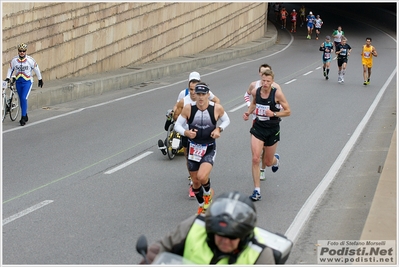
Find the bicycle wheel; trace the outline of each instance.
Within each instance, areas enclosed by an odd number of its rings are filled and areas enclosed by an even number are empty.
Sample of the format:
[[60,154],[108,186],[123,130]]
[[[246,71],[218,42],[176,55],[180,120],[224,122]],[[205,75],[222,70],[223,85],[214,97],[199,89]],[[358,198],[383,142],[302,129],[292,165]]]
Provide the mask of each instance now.
[[13,121],[15,121],[18,116],[20,112],[19,97],[17,92],[15,90],[11,97],[10,106],[10,119]]
[[167,148],[167,154],[170,160],[171,160],[175,157],[176,153],[176,150],[172,148],[172,145],[173,139],[175,135],[174,128],[174,124],[171,124],[168,129],[167,134],[167,138],[165,144]]
[[2,110],[2,120],[3,122],[6,115],[7,111],[7,107],[6,98],[5,94],[2,94],[2,108],[1,106]]

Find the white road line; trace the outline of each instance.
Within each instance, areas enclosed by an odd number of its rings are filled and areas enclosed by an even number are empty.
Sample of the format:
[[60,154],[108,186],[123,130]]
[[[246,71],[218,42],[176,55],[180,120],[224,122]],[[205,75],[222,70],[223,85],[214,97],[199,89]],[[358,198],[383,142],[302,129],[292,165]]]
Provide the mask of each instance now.
[[105,172],[105,174],[111,174],[126,167],[143,158],[153,153],[152,151],[148,151],[136,157],[131,160],[124,163],[110,170]]
[[367,112],[363,118],[339,155],[325,176],[305,202],[301,209],[298,213],[288,229],[285,234],[286,237],[295,243],[300,233],[302,228],[308,220],[314,208],[315,208],[324,192],[328,187],[334,179],[348,155],[357,141],[357,140],[364,129],[377,106],[381,99],[386,89],[396,73],[397,69],[396,67],[381,89]]
[[234,112],[239,109],[240,109],[248,104],[245,103],[235,108],[230,110],[229,112]]
[[289,84],[297,80],[298,79],[293,79],[289,81],[284,84]]
[[321,66],[320,66],[316,68],[316,70],[321,69]]
[[305,76],[313,72],[314,71],[310,71],[308,72],[304,74],[302,75]]
[[45,206],[53,202],[53,200],[46,200],[42,202],[15,214],[3,220],[2,223],[3,226],[19,218],[28,214]]

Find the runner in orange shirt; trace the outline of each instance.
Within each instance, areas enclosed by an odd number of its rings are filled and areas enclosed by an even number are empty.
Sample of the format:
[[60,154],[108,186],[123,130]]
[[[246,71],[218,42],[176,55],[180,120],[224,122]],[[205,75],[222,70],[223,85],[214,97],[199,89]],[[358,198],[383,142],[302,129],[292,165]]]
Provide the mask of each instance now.
[[286,27],[286,21],[288,14],[289,16],[288,12],[287,12],[285,7],[283,7],[280,12],[281,24],[281,29],[287,28]]

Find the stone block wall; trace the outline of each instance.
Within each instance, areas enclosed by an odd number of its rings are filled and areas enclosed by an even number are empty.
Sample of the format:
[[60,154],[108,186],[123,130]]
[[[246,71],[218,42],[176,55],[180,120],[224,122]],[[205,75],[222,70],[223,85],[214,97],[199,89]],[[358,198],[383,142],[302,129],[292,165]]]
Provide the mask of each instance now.
[[259,39],[265,34],[266,26],[267,2],[243,2],[239,3],[215,2],[122,2],[2,2],[2,25],[3,79],[5,78],[9,62],[17,53],[16,45],[23,42],[28,43],[28,54],[38,62],[44,80],[49,80],[88,75],[181,56],[187,56],[201,52],[225,48]]

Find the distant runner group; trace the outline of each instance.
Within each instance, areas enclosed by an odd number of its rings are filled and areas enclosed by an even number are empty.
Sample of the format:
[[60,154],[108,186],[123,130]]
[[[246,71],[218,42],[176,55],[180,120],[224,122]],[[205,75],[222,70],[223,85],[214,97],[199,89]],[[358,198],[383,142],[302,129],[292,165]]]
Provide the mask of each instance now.
[[[319,46],[319,51],[322,51],[322,61],[323,75],[328,81],[330,72],[330,64],[332,60],[337,60],[338,70],[338,83],[343,84],[349,57],[352,51],[352,47],[348,44],[348,40],[341,26],[338,26],[336,30],[334,30],[331,36],[327,35],[324,42]],[[273,4],[273,10],[275,15],[276,23],[280,18],[281,24],[281,29],[286,29],[286,19],[289,17],[291,21],[291,33],[296,33],[297,29],[298,13],[299,15],[300,27],[306,24],[307,32],[306,39],[312,39],[313,31],[315,31],[315,40],[318,40],[324,23],[320,15],[314,15],[311,10],[306,16],[306,9],[304,5],[300,5],[299,14],[294,7],[290,14],[281,3],[278,2]],[[370,83],[371,70],[373,65],[373,57],[377,57],[378,53],[373,45],[371,45],[372,39],[373,38],[367,37],[366,42],[362,47],[361,58],[363,69],[363,85],[369,85]]]

